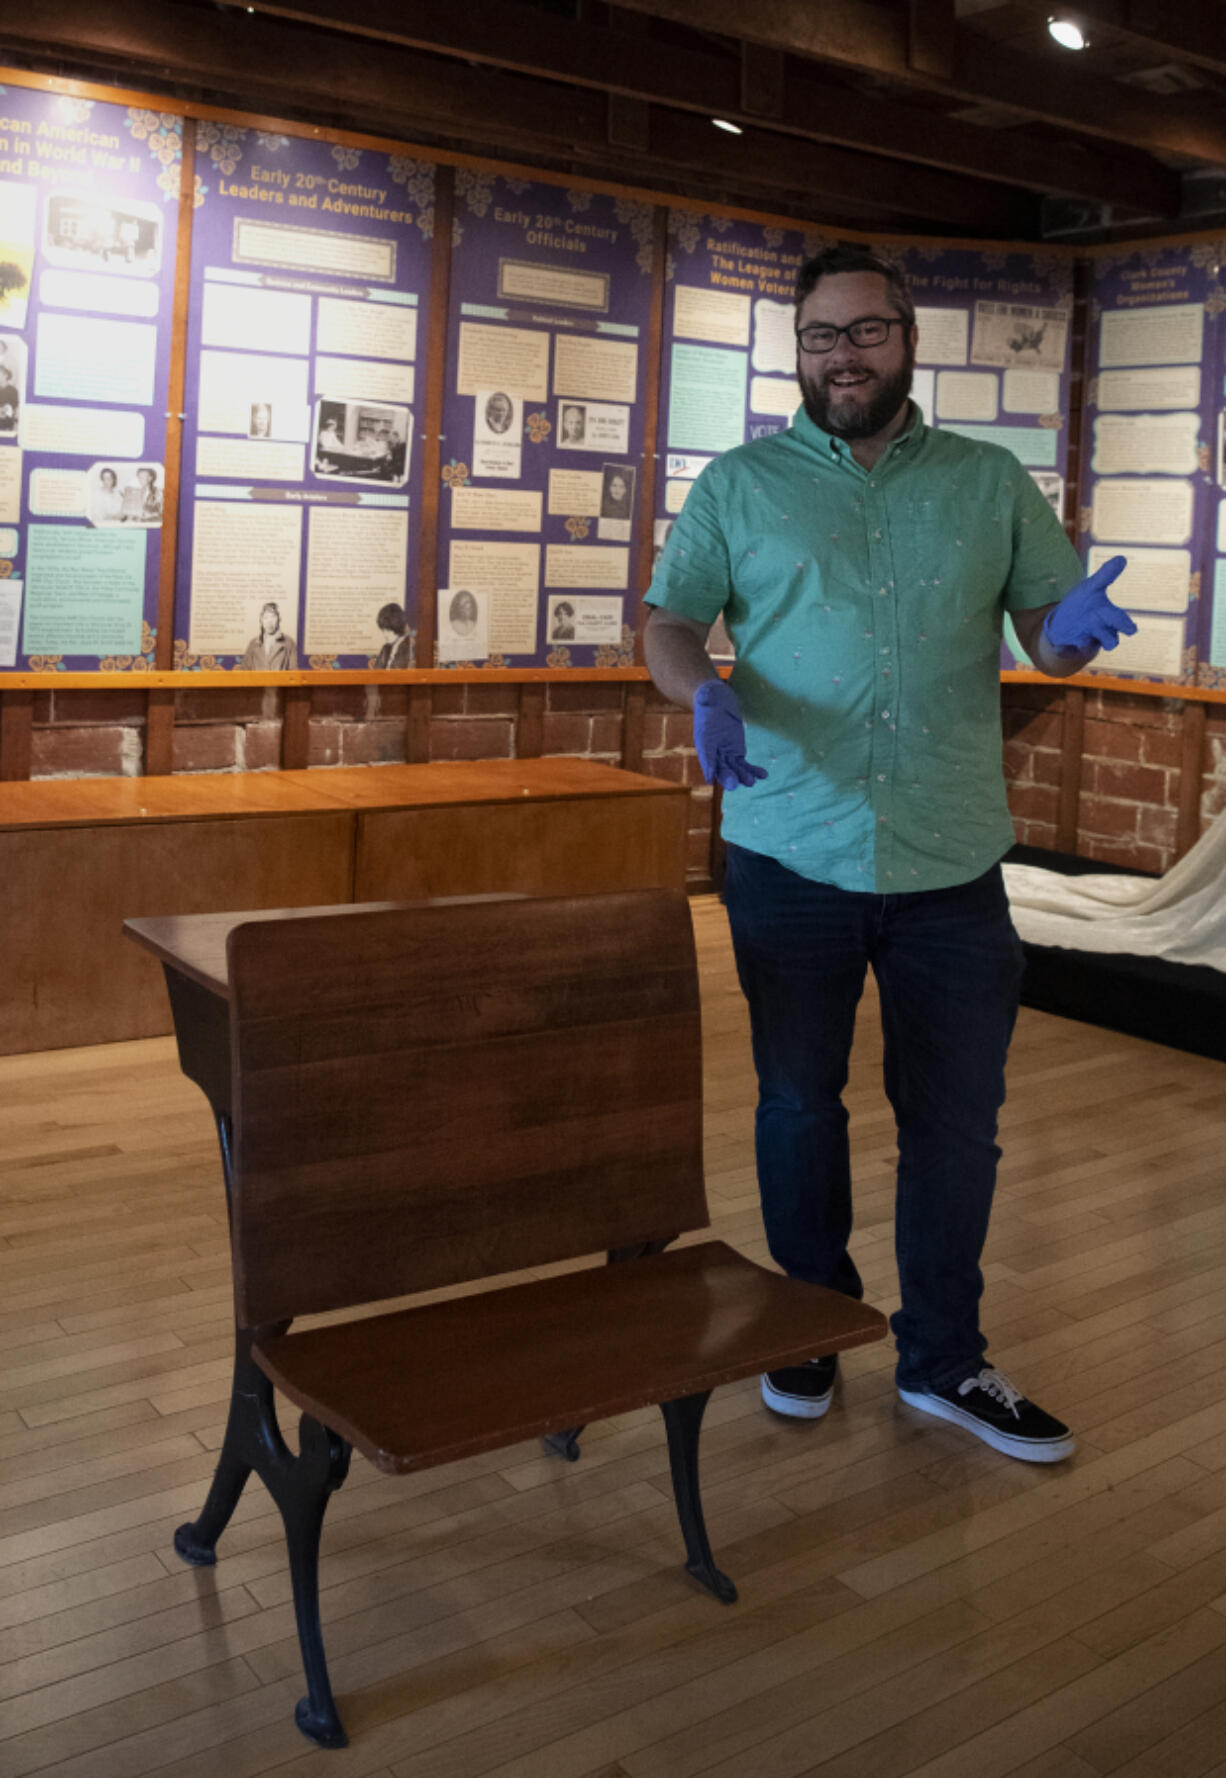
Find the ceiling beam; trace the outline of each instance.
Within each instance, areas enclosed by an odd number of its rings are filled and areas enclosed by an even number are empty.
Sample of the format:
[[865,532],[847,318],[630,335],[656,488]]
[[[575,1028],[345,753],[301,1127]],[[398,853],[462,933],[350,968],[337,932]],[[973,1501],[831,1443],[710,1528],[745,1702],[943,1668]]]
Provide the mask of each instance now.
[[[1159,62],[1175,61],[1200,66],[1213,73],[1226,75],[1226,14],[1219,0],[1180,0],[1177,5],[1167,0],[1077,0],[1077,13],[1087,22],[1092,40],[1094,25],[1101,25],[1152,53]],[[1016,0],[1045,17],[1050,12],[1050,0]]]
[[[446,8],[428,0],[255,0],[255,10],[359,36],[615,93],[663,107],[728,118],[748,127],[768,117],[771,128],[784,134],[885,155],[919,165],[1020,186],[1042,194],[1084,198],[1141,214],[1177,215],[1179,186],[1175,175],[1140,153],[1001,136],[892,99],[875,102],[819,79],[774,51],[774,94],[768,108],[759,100],[760,82],[740,78],[732,58],[687,48],[683,57],[658,48],[651,54],[640,38],[567,21],[510,0],[470,0],[466,6]],[[920,51],[921,67],[952,55],[952,0],[911,0],[917,16],[930,20]],[[748,42],[751,72],[765,74],[771,46]],[[948,11],[947,29],[936,29],[943,11]]]
[[752,7],[741,0],[618,0],[621,6],[690,27],[751,40],[780,50],[937,91],[969,103],[990,103],[1016,111],[1018,116],[1155,153],[1176,153],[1217,165],[1226,165],[1226,117],[1216,97],[1203,102],[1184,94],[1177,105],[1077,67],[1075,59],[1002,50],[979,39],[966,27],[958,31],[948,76],[912,63],[906,12],[894,12],[864,0],[756,0]]
[[[774,193],[794,214],[800,193],[811,193],[812,217],[878,228],[885,218],[907,217],[943,232],[1029,239],[1037,235],[1038,206],[1026,193],[924,167],[904,169],[864,153],[757,132],[728,139],[684,114],[652,109],[645,150],[609,142],[607,94],[430,58],[369,38],[330,39],[234,8],[223,11],[163,4],[163,0],[31,0],[26,6],[0,6],[0,45],[69,58],[84,74],[100,65],[121,70],[129,80],[143,76],[222,93],[247,110],[267,106],[293,117],[313,114],[366,133],[487,145],[492,156],[516,153],[582,163],[596,172],[633,166],[644,179],[669,180],[690,191]],[[739,87],[739,67],[732,63],[732,83]]]

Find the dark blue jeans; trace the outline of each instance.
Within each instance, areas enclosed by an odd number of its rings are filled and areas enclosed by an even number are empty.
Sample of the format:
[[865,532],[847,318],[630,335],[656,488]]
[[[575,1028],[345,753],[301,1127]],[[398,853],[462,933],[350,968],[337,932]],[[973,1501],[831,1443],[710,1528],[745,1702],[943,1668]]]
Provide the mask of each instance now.
[[724,890],[740,981],[749,1005],[759,1093],[756,1127],[757,1169],[770,1252],[785,1273],[859,1297],[863,1288],[847,1246],[853,1224],[847,1113],[842,1103],[856,1010],[869,964],[878,982],[884,1038],[884,1082],[897,1122],[899,1152],[895,1230],[902,1308],[890,1319],[898,1350],[897,1382],[908,1389],[947,1385],[977,1369],[986,1344],[979,1330],[980,1264],[995,1186],[997,1117],[1005,1093],[1004,1066],[1017,1011],[1022,958],[998,865],[969,883],[941,890],[891,894],[846,891],[805,879],[769,858],[730,844]]

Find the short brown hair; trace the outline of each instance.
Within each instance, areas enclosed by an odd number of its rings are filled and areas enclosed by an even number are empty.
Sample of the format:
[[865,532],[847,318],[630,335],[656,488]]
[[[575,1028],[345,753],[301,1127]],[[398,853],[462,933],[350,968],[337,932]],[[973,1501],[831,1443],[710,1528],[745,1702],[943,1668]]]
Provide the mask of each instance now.
[[915,321],[915,307],[904,276],[898,266],[867,248],[852,244],[841,244],[823,250],[804,263],[797,276],[795,304],[798,311],[809,294],[825,276],[849,273],[874,273],[885,280],[897,312],[910,327]]

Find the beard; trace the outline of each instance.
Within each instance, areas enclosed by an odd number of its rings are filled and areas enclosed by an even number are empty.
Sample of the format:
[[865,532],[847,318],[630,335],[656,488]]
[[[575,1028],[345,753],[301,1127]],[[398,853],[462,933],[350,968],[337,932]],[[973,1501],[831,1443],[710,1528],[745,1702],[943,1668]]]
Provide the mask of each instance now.
[[846,391],[828,387],[829,372],[813,375],[802,362],[798,362],[797,374],[806,414],[820,430],[847,441],[873,437],[889,424],[910,394],[914,368],[914,352],[909,346],[903,365],[896,371],[883,376],[862,365],[870,380]]

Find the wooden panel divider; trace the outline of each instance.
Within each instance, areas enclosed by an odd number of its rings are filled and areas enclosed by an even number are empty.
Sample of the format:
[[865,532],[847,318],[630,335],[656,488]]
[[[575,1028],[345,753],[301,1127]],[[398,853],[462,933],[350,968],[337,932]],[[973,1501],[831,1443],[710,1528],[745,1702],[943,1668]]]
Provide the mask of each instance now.
[[149,776],[170,775],[173,771],[175,695],[171,690],[154,689],[150,691],[147,698],[144,773]]
[[515,756],[524,759],[541,757],[544,746],[545,687],[538,684],[523,685],[520,691],[515,743]]
[[433,710],[433,694],[429,685],[414,685],[409,689],[408,712],[406,723],[406,762],[412,764],[428,764],[430,755],[430,726]]
[[1178,814],[1176,832],[1176,860],[1181,859],[1199,839],[1203,756],[1206,725],[1206,711],[1203,704],[1186,704],[1183,712]]
[[175,277],[171,331],[163,483],[164,490],[158,592],[155,662],[160,669],[168,669],[173,665],[177,551],[185,394],[192,229],[195,179],[195,142],[189,119],[184,119],[179,197]]
[[431,669],[435,664],[438,572],[438,537],[443,439],[442,422],[445,387],[445,364],[451,268],[454,199],[454,169],[440,164],[435,171],[434,241],[439,244],[431,260],[430,311],[425,363],[426,390],[423,420],[421,528],[418,564],[416,664]]
[[1078,817],[1081,789],[1085,718],[1085,691],[1078,686],[1070,686],[1065,690],[1062,727],[1062,753],[1056,837],[1056,850],[1075,853],[1077,847]]
[[285,694],[283,714],[281,748],[281,766],[283,770],[303,769],[309,764],[309,725],[311,705],[311,691],[308,685],[288,689]]
[[32,759],[33,709],[33,691],[10,691],[6,689],[0,704],[0,781],[24,781],[30,778]]
[[651,581],[654,564],[654,529],[656,464],[658,459],[659,421],[667,263],[667,209],[658,205],[653,217],[653,283],[647,337],[645,344],[646,388],[644,407],[644,442],[642,471],[638,491],[638,546],[635,580],[640,602],[636,616],[635,658],[640,664],[643,659],[643,631],[648,610],[642,603]]
[[623,731],[621,764],[625,770],[641,771],[644,741],[646,702],[646,686],[640,683],[627,686],[624,699]]

